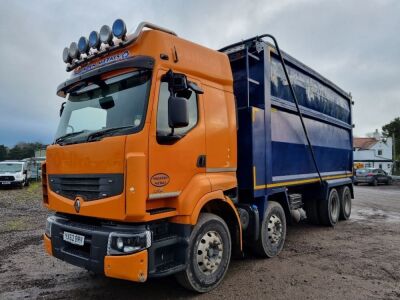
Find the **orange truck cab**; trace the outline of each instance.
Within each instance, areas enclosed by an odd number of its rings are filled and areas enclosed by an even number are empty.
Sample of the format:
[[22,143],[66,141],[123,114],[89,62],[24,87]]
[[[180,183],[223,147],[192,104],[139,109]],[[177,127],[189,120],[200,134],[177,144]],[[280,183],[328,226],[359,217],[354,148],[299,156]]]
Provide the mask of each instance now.
[[[252,188],[244,186],[240,193],[237,174],[240,143],[237,139],[240,114],[234,95],[234,80],[231,66],[232,58],[226,53],[209,49],[178,37],[173,31],[148,23],[142,22],[134,33],[127,35],[125,23],[119,19],[111,27],[106,26],[64,49],[63,58],[71,77],[57,87],[57,95],[67,98],[60,110],[60,120],[54,143],[47,148],[47,157],[42,169],[44,205],[52,211],[47,220],[44,238],[45,249],[50,255],[72,264],[110,277],[142,282],[149,278],[175,274],[182,285],[197,292],[206,292],[216,287],[225,275],[232,255],[242,255],[243,243],[255,248],[262,256],[273,257],[282,249],[286,231],[286,222],[300,206],[294,207],[293,203],[300,203],[299,190],[289,193],[288,187],[306,184],[310,187],[304,194],[309,195],[319,183],[315,176],[310,180],[305,177],[297,183],[264,186],[259,182],[260,168],[250,167],[247,178]],[[335,190],[344,193],[343,188],[352,186],[346,169],[321,188],[321,193],[329,194],[334,186],[341,186]],[[262,107],[247,110],[255,125],[259,120]],[[260,203],[252,200],[268,198],[273,201]],[[341,193],[336,199],[344,199]],[[249,201],[239,201],[240,197]],[[268,236],[273,242],[268,244]]]

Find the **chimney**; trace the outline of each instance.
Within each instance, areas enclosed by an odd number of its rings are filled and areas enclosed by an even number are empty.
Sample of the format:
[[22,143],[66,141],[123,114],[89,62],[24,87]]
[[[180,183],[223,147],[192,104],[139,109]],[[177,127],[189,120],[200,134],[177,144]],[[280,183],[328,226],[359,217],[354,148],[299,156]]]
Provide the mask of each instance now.
[[377,141],[381,140],[381,136],[378,130],[377,128],[373,134],[373,137],[377,140],[379,140]]

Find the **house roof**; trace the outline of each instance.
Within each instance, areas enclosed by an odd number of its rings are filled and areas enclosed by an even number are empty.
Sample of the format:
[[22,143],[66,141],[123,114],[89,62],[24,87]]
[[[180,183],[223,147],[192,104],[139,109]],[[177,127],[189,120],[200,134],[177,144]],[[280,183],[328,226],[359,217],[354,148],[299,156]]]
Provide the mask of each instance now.
[[353,147],[363,149],[369,149],[379,141],[374,138],[368,138],[370,137],[360,138],[354,137],[353,142]]

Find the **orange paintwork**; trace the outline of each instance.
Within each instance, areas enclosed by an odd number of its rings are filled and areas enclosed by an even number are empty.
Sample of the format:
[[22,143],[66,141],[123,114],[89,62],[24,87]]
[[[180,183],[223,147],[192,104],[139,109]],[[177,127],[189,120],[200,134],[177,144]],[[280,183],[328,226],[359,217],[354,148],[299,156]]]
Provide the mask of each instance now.
[[206,124],[206,137],[207,159],[207,168],[236,168],[236,117],[233,94],[224,91],[213,87],[205,86],[204,91],[207,96],[207,101],[204,101]]
[[48,254],[52,256],[53,255],[52,252],[52,244],[50,239],[44,234],[43,235],[43,241],[45,250]]
[[[222,191],[236,186],[235,170],[237,165],[236,140],[236,116],[233,92],[233,80],[229,61],[226,55],[172,35],[154,30],[149,30],[142,33],[136,42],[122,50],[117,50],[109,55],[128,50],[131,56],[146,55],[155,58],[154,69],[144,127],[140,132],[125,136],[107,137],[99,141],[66,146],[50,145],[47,151],[47,174],[96,174],[125,173],[125,189],[121,195],[96,201],[82,202],[79,214],[107,219],[135,222],[144,222],[168,217],[174,222],[194,224],[203,205],[214,198],[226,201]],[[156,139],[156,124],[160,79],[169,69],[186,74],[188,78],[204,90],[204,95],[198,95],[198,123],[187,135],[172,145],[159,145]],[[55,211],[76,214],[72,201],[51,192],[47,186],[48,196],[48,207]],[[157,173],[163,173],[169,175],[169,183],[163,187],[156,187],[151,184],[150,178]],[[147,210],[159,207],[171,207],[177,210],[160,214],[150,215]],[[199,155],[207,155],[207,168],[200,168],[195,165]],[[129,70],[125,69],[108,73],[105,77],[115,76]],[[170,60],[160,60],[160,54],[167,54]],[[159,198],[164,193],[175,193],[169,197]],[[176,49],[178,62],[173,60]],[[234,205],[228,201],[234,210]]]
[[138,282],[143,282],[147,280],[148,266],[148,254],[147,250],[145,250],[134,254],[118,256],[105,256],[104,261],[104,271],[105,275],[109,277],[128,280]]

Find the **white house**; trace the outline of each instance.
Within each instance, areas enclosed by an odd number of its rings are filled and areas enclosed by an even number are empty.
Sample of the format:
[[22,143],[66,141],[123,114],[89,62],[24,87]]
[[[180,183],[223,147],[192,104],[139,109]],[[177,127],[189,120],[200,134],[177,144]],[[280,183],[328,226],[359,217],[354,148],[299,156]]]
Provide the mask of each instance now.
[[353,157],[355,168],[368,167],[376,168],[380,168],[387,172],[387,173],[391,174],[393,161],[392,148],[392,138],[382,138],[377,131],[375,132],[374,137],[365,137],[359,138],[355,137],[353,140]]

